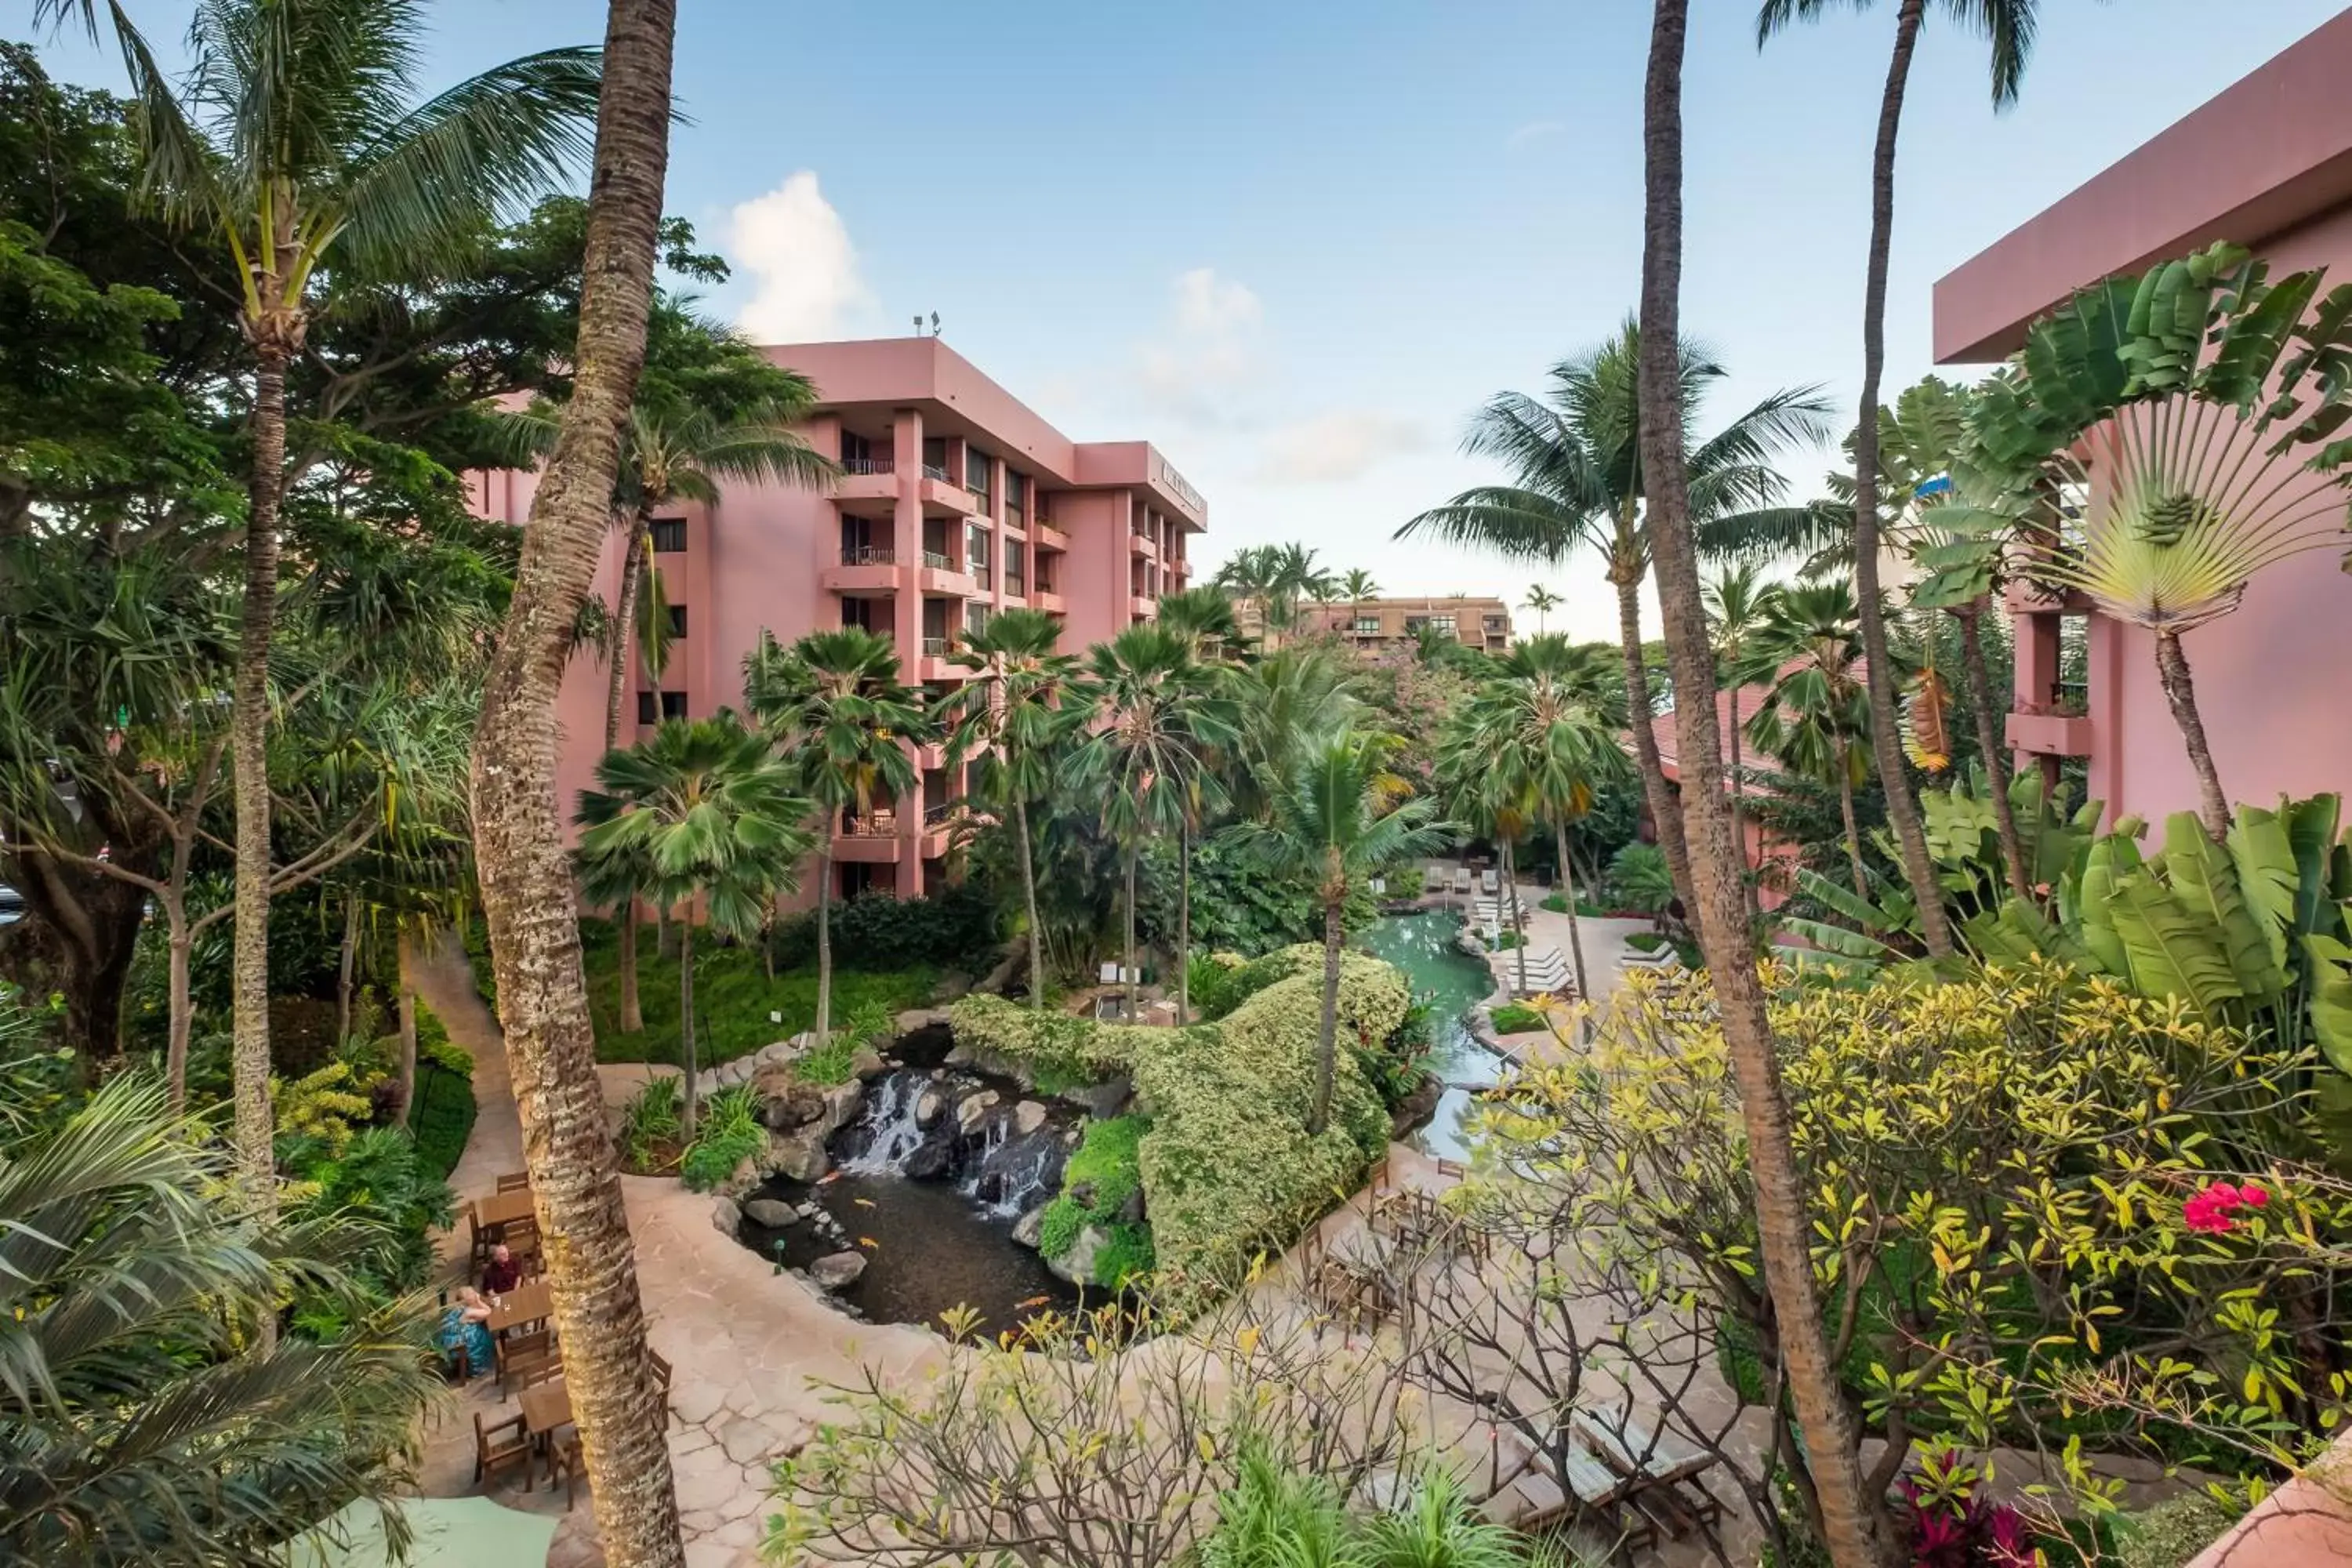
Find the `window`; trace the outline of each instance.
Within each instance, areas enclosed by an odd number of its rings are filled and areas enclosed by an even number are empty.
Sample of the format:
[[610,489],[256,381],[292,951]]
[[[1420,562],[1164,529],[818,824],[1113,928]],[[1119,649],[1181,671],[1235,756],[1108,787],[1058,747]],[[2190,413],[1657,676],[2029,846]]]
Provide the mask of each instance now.
[[942,480],[947,479],[947,443],[945,437],[926,437],[923,443],[923,464],[928,476]]
[[1457,635],[1456,616],[1449,615],[1430,616],[1428,624],[1433,629],[1441,635],[1450,637]]
[[876,630],[874,608],[875,601],[861,597],[845,597],[842,601],[841,625],[845,627],[854,627],[871,631]]
[[840,437],[840,458],[845,467],[851,472],[868,472],[872,458],[871,441],[866,437],[844,429]]
[[1006,542],[1003,575],[1003,585],[1006,592],[1026,595],[1026,581],[1027,548],[1023,542],[1010,540]]
[[656,552],[683,552],[687,548],[686,521],[680,518],[653,520],[650,529],[652,547]]
[[1381,622],[1377,616],[1360,616],[1355,618],[1351,624],[1351,629],[1357,636],[1377,636],[1381,630]]
[[640,691],[637,695],[637,723],[649,724],[656,721],[656,695],[658,699],[658,718],[663,721],[684,719],[687,715],[687,694],[681,691]]
[[990,576],[992,528],[988,522],[975,521],[968,526],[966,544],[966,571],[985,583]]
[[1008,518],[1017,525],[1021,525],[1025,516],[1030,484],[1026,475],[1008,468],[1006,471],[1006,506]]
[[967,446],[965,456],[965,484],[967,489],[983,497],[991,493],[992,463],[988,455]]
[[688,627],[688,611],[685,605],[667,605],[669,636],[675,637],[685,637]]
[[965,632],[976,636],[985,631],[991,616],[991,607],[985,603],[975,600],[967,602],[965,607]]

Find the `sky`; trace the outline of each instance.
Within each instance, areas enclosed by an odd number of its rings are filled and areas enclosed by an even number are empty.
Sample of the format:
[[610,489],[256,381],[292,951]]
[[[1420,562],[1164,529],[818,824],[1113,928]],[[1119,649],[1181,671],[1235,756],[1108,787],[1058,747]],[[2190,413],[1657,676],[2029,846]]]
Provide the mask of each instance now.
[[[1413,513],[1502,474],[1458,451],[1467,418],[1496,390],[1540,390],[1548,367],[1612,333],[1636,303],[1642,219],[1640,96],[1650,8],[1635,0],[1358,0],[1354,3],[899,0],[887,7],[820,7],[789,0],[685,0],[675,73],[688,123],[674,135],[668,204],[736,268],[704,301],[764,342],[895,335],[937,311],[948,343],[1076,439],[1150,439],[1209,500],[1210,531],[1192,552],[1209,568],[1244,544],[1301,541],[1335,572],[1363,567],[1391,594],[1494,593],[1522,601],[1531,570],[1444,544],[1391,537]],[[1869,153],[1895,8],[1845,8],[1757,47],[1752,0],[1695,0],[1687,68],[1684,324],[1727,369],[1697,434],[1779,387],[1818,383],[1850,425],[1859,389]],[[1932,15],[1915,65],[1901,142],[1887,329],[1889,395],[1928,371],[1932,281],[2342,9],[2330,0],[2213,7],[2210,0],[2044,0],[2041,37],[2016,108],[1991,110],[1983,46]],[[604,9],[585,0],[476,0],[431,5],[426,89],[523,51],[596,38]],[[1590,560],[1542,574],[1567,600],[1549,625],[1591,638],[1615,635],[1613,595]],[[60,78],[118,85],[110,58],[69,36],[45,51]],[[127,9],[159,45],[183,31],[190,0],[129,0]],[[1790,464],[1795,491],[1815,494],[1830,452]]]

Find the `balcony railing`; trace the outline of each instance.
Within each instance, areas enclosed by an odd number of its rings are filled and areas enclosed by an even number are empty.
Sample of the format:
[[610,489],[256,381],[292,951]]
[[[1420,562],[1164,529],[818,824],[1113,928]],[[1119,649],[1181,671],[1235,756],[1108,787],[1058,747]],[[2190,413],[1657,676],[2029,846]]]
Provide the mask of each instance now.
[[863,817],[853,816],[845,818],[841,829],[842,837],[869,838],[896,837],[898,830],[895,812],[890,810],[877,810]]
[[922,471],[925,477],[943,483],[950,482],[950,475],[945,467],[926,462],[923,466]]
[[923,563],[926,566],[936,570],[951,572],[957,570],[956,562],[946,553],[927,549],[923,552]]
[[846,566],[877,565],[895,565],[895,550],[889,547],[868,545],[844,545],[841,553],[841,563]]
[[921,652],[925,657],[944,658],[950,652],[952,639],[943,637],[926,637],[921,638]]
[[926,828],[934,828],[945,826],[959,808],[958,803],[949,802],[928,805],[924,814],[924,821]]
[[841,466],[844,472],[850,475],[887,476],[895,472],[894,461],[888,458],[856,458],[841,459]]

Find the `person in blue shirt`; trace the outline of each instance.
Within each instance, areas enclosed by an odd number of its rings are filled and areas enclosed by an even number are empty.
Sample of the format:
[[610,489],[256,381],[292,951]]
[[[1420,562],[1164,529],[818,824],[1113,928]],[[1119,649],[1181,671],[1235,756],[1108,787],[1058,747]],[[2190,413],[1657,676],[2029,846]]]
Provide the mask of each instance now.
[[462,1373],[468,1378],[483,1375],[493,1370],[494,1346],[488,1322],[492,1311],[489,1303],[470,1286],[458,1288],[454,1300],[444,1310],[436,1342],[455,1365],[462,1356]]

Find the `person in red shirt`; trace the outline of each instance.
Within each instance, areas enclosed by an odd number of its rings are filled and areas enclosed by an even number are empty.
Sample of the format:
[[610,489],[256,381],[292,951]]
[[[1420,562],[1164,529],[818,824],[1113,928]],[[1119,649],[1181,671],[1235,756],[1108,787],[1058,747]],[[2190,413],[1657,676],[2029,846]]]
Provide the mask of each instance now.
[[521,1272],[512,1257],[509,1247],[502,1243],[494,1247],[482,1278],[482,1289],[492,1295],[503,1295],[515,1289],[521,1280]]

